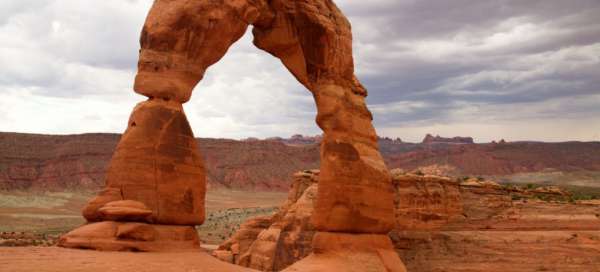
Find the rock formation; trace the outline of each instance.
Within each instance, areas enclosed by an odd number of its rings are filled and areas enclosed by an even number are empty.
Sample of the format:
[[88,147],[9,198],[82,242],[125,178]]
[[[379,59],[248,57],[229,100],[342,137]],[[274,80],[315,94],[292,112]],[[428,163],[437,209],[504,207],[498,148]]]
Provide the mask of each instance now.
[[[332,257],[334,263],[348,261],[350,250],[371,261],[375,271],[402,271],[403,265],[391,249],[391,243],[385,234],[393,228],[393,197],[390,175],[378,150],[377,136],[372,124],[372,115],[365,104],[366,90],[354,75],[351,25],[332,0],[295,1],[291,0],[232,0],[210,1],[155,0],[146,20],[140,38],[141,48],[134,91],[149,98],[134,109],[127,129],[114,154],[106,179],[107,188],[83,210],[88,221],[109,220],[83,227],[68,234],[61,239],[61,245],[103,249],[106,236],[110,242],[131,239],[145,241],[142,237],[119,236],[121,225],[110,220],[131,221],[176,226],[202,225],[204,213],[205,171],[182,107],[190,98],[193,90],[208,68],[222,58],[230,46],[244,34],[249,25],[253,26],[254,44],[281,60],[287,69],[313,94],[317,107],[317,123],[324,133],[321,143],[321,163],[320,186],[314,212],[311,219],[317,231],[314,254],[290,268],[306,271],[325,271]],[[125,208],[121,200],[134,200],[146,206],[130,205]],[[92,231],[103,232],[102,241],[94,241]],[[118,216],[104,212],[120,206]],[[360,263],[346,262],[360,271]]]
[[[393,246],[410,271],[593,271],[600,263],[600,216],[600,202],[586,202],[570,203],[562,198],[566,192],[553,188],[529,189],[505,187],[488,180],[471,179],[460,182],[443,177],[406,174],[401,171],[392,170],[393,183],[395,191],[395,213],[396,227],[389,234],[393,242]],[[264,271],[281,271],[288,264],[305,257],[311,250],[321,250],[306,241],[319,238],[311,225],[305,223],[314,201],[305,201],[318,190],[318,171],[304,171],[296,174],[287,202],[275,216],[250,220],[213,254],[217,257],[226,261]],[[553,256],[554,260],[547,260],[544,255]],[[286,261],[277,263],[278,258]],[[304,212],[295,213],[299,209]]]
[[[317,232],[310,219],[316,204],[319,180],[319,170],[309,170],[296,173],[286,203],[280,208],[279,212],[269,218],[262,217],[249,220],[228,240],[221,245],[218,250],[213,252],[214,256],[228,262],[263,271],[307,271],[303,269],[318,269],[327,270],[327,267],[335,267],[341,271],[365,271],[366,267],[379,271],[403,271],[403,265],[396,256],[388,239],[380,235],[332,234],[324,232]],[[313,252],[317,252],[309,257],[315,264],[308,266],[295,267],[287,268],[297,261],[309,256]]]
[[473,144],[474,142],[473,138],[471,137],[458,137],[448,138],[440,137],[439,135],[433,136],[431,134],[427,134],[421,143],[425,144],[444,143],[466,144]]
[[[540,171],[551,168],[556,177],[552,182],[565,184],[587,180],[590,186],[599,180],[593,176],[600,168],[600,142],[577,142],[555,143],[514,142],[502,144],[474,144],[470,145],[440,144],[432,145],[405,143],[394,140],[379,139],[379,148],[389,168],[402,168],[410,173],[417,170],[425,174],[444,176],[507,175]],[[102,188],[110,159],[120,138],[119,134],[41,135],[0,132],[0,190],[26,190],[61,191],[98,190]],[[288,191],[290,184],[290,176],[299,169],[319,168],[319,147],[314,144],[301,145],[295,143],[289,146],[290,139],[275,139],[250,142],[224,139],[196,139],[203,158],[206,171],[208,189],[227,188],[255,191]],[[577,174],[576,179],[564,179]]]
[[309,170],[294,174],[292,185],[286,202],[275,215],[268,217],[261,217],[252,219],[241,225],[239,230],[228,240],[221,245],[213,254],[222,260],[263,271],[280,271],[297,261],[309,255],[312,251],[312,240],[316,230],[310,220],[316,201],[319,174],[319,170]]
[[[136,106],[129,120],[129,125],[114,154],[106,176],[106,188],[83,208],[83,214],[89,223],[103,221],[84,226],[61,237],[59,245],[67,247],[88,248],[107,250],[164,250],[199,247],[198,238],[193,225],[203,224],[204,218],[205,172],[191,129],[179,103],[162,99],[151,99]],[[152,243],[163,246],[146,246]],[[172,243],[173,247],[163,247]]]
[[393,182],[396,195],[395,200],[395,211],[396,229],[409,230],[425,230],[438,228],[457,218],[463,217],[463,209],[460,189],[457,182],[448,178],[428,175],[422,176],[410,174],[394,173],[393,177]]
[[207,68],[219,60],[231,45],[243,35],[250,24],[254,26],[254,45],[279,58],[296,78],[313,93],[318,109],[317,123],[324,131],[321,159],[321,189],[317,207],[318,211],[314,218],[316,227],[321,231],[385,233],[392,227],[393,223],[388,215],[392,214],[392,198],[389,174],[377,149],[376,135],[371,122],[372,117],[365,104],[366,91],[353,74],[352,39],[349,22],[331,0],[292,1],[275,1],[156,1],[142,30],[139,70],[134,87],[137,92],[152,98],[170,100],[183,103],[189,100],[193,88],[202,78]]

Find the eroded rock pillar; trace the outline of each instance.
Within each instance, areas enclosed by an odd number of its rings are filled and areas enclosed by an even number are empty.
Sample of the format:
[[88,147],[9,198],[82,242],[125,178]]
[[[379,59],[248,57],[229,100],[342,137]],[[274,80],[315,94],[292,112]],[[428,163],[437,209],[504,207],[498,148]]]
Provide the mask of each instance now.
[[367,92],[354,75],[351,26],[347,19],[331,0],[308,0],[304,1],[274,0],[269,2],[272,21],[267,24],[254,24],[254,45],[281,59],[286,68],[313,94],[317,107],[317,124],[325,132],[321,147],[321,173],[318,194],[312,221],[318,231],[313,242],[314,253],[284,271],[330,271],[333,267],[341,271],[405,271],[403,264],[394,251],[387,233],[392,229],[394,223],[393,194],[390,175],[378,150],[377,137],[372,124],[372,116],[365,103]]
[[127,129],[123,135],[112,158],[106,177],[106,188],[85,206],[83,214],[90,224],[73,231],[60,238],[60,246],[106,250],[126,250],[149,251],[192,249],[200,245],[194,226],[203,224],[205,216],[204,206],[205,192],[205,171],[196,141],[180,103],[167,98],[151,98],[136,106],[129,120]]
[[366,106],[364,96],[355,94],[348,89],[337,85],[324,85],[318,87],[314,94],[318,111],[317,122],[324,132],[324,138],[321,145],[321,170],[319,195],[313,219],[316,228],[322,231],[360,233],[388,233],[393,227],[393,194],[390,175],[378,150],[376,133],[371,123],[372,117]]

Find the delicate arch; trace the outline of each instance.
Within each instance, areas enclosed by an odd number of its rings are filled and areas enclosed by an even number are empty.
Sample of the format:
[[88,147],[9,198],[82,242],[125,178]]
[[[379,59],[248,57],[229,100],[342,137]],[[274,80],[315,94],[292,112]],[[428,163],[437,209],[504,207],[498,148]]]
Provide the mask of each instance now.
[[[149,98],[135,107],[111,161],[106,177],[106,188],[85,206],[83,214],[89,223],[60,238],[60,246],[109,250],[159,251],[198,247],[198,236],[193,226],[203,224],[205,216],[206,173],[196,142],[182,105],[190,99],[193,89],[202,78],[207,68],[222,58],[230,46],[242,36],[249,26],[253,24],[254,44],[282,61],[285,66],[313,95],[318,111],[316,122],[324,132],[321,148],[321,169],[317,201],[312,221],[318,231],[313,240],[314,254],[304,259],[311,269],[289,268],[293,271],[329,271],[309,263],[323,261],[332,264],[331,256],[336,256],[335,269],[346,271],[364,271],[363,257],[369,259],[369,267],[378,271],[405,271],[387,235],[394,225],[393,198],[390,175],[378,150],[376,133],[371,123],[372,116],[365,103],[366,91],[354,75],[350,24],[331,0],[155,0],[141,34],[141,50],[134,90]],[[361,258],[350,257],[358,251],[362,252]]]
[[224,56],[230,46],[242,36],[249,25],[253,25],[254,44],[282,61],[285,66],[314,96],[318,111],[316,121],[325,134],[322,144],[320,189],[314,221],[319,230],[384,233],[392,227],[393,221],[392,197],[389,174],[378,151],[376,134],[371,123],[372,117],[365,104],[366,90],[355,77],[352,54],[352,39],[350,23],[331,0],[294,1],[290,0],[244,0],[198,1],[157,0],[149,14],[142,33],[139,69],[135,84],[135,91],[149,97],[167,97],[183,103],[188,101],[195,86],[202,78],[206,69]]

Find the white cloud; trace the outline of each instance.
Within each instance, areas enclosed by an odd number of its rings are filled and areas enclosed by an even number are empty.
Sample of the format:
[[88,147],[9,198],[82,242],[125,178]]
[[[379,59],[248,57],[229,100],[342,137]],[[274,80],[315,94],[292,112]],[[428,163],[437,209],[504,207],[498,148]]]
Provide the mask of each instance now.
[[[596,1],[580,0],[576,6],[563,1],[475,1],[467,0],[439,2],[400,0],[354,1],[338,0],[338,6],[351,17],[355,41],[356,72],[370,92],[369,102],[380,134],[419,142],[425,133],[471,136],[483,141],[505,137],[512,140],[590,140],[600,133],[596,120],[600,113],[600,78],[600,25],[594,19],[600,6]],[[0,4],[0,99],[0,130],[41,133],[121,132],[134,105],[144,99],[131,91],[137,60],[139,32],[152,0],[3,0]],[[314,122],[316,112],[312,97],[272,56],[253,47],[249,33],[234,46],[222,61],[210,68],[185,108],[197,136],[238,138],[253,137],[286,136],[297,133],[310,134],[321,133]]]

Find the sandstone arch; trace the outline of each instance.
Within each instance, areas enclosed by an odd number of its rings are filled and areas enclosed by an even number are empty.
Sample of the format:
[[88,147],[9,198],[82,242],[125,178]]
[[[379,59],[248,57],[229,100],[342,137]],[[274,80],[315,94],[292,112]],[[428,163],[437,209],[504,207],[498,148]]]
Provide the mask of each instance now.
[[[202,224],[204,219],[205,172],[190,129],[181,105],[189,100],[195,86],[202,78],[207,68],[222,58],[232,44],[242,37],[249,26],[253,26],[254,45],[280,59],[285,66],[313,95],[318,111],[316,122],[324,132],[321,150],[321,173],[320,188],[313,223],[323,233],[314,243],[326,253],[327,241],[346,241],[349,248],[357,248],[366,243],[385,265],[394,267],[397,263],[393,256],[382,251],[389,244],[385,237],[373,238],[373,234],[385,234],[394,226],[393,201],[390,175],[378,150],[376,133],[371,123],[372,116],[365,103],[367,92],[354,75],[351,26],[347,19],[331,0],[156,0],[146,20],[140,39],[141,49],[134,89],[149,99],[137,105],[131,116],[129,126],[117,148],[107,175],[107,189],[87,205],[83,215],[91,222],[116,220],[187,226]],[[88,234],[84,233],[64,237],[62,244],[76,246]],[[130,205],[120,204],[108,212],[105,205],[122,200],[136,200],[137,210]],[[353,241],[349,233],[342,238],[333,234],[339,232],[371,235]],[[132,220],[131,212],[141,210],[150,210],[150,215]],[[117,223],[114,228],[118,235],[124,223]],[[336,252],[343,247],[335,245]]]

